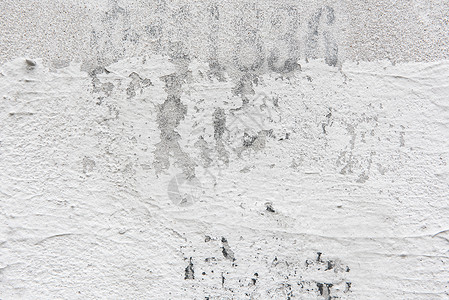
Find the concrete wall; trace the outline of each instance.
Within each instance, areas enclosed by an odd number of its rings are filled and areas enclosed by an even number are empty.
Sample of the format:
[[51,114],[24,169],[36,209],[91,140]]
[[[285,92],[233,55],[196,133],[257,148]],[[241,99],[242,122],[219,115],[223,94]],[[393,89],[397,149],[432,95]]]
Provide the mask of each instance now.
[[449,295],[449,167],[449,50],[449,1],[214,1],[1,1],[0,10],[0,299],[447,299]]

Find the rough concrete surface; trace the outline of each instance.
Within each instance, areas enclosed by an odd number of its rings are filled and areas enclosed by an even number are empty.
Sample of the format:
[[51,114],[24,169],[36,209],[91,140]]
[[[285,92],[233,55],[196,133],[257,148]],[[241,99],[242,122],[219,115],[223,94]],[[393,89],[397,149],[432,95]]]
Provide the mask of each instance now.
[[0,299],[445,299],[449,296],[449,0],[373,1],[91,1],[1,1],[0,10]]

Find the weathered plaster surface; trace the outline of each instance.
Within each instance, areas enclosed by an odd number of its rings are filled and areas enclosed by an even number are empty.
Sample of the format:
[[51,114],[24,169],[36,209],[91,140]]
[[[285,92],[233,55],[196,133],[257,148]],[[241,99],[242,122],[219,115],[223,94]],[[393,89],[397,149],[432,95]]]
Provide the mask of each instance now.
[[333,3],[322,1],[243,2],[183,1],[174,2],[68,1],[44,2],[34,5],[24,1],[3,1],[0,26],[0,192],[0,299],[434,299],[449,298],[449,166],[449,116],[448,1],[343,1]]

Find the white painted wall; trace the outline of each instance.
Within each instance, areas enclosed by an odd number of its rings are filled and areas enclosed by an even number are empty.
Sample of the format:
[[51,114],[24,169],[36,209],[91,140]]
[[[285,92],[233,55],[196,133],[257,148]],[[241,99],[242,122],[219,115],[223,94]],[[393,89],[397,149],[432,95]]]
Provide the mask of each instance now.
[[208,1],[43,1],[37,4],[9,0],[0,2],[0,239],[0,299],[447,299],[449,295],[448,267],[449,235],[449,120],[448,1],[282,1],[278,2]]

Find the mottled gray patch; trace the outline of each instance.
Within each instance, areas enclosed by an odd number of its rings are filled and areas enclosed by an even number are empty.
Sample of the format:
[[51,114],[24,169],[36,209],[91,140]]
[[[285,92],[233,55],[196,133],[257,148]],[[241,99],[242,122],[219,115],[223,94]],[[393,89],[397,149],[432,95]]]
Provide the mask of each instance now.
[[352,150],[354,150],[356,137],[355,126],[351,124],[348,124],[347,126],[347,130],[351,137],[350,144],[351,151]]
[[185,47],[184,43],[180,41],[171,41],[168,46],[168,55],[172,61],[177,61],[179,64],[179,60],[184,60],[189,61],[190,59],[189,52],[187,48],[188,47]]
[[405,137],[405,133],[406,132],[402,131],[401,130],[399,138],[400,142],[400,147],[404,147],[405,145],[405,140],[404,135]]
[[134,43],[132,44],[136,44],[139,42],[140,38],[140,34],[139,34],[134,30],[132,28],[128,28],[124,30],[122,40],[124,41],[128,41]]
[[261,130],[255,135],[251,135],[246,132],[244,134],[242,138],[242,146],[235,149],[238,156],[240,157],[243,152],[248,150],[259,151],[265,148],[266,142],[267,137],[272,136],[273,133],[272,130]]
[[258,80],[257,76],[251,73],[247,73],[243,74],[240,80],[232,90],[233,93],[238,96],[241,96],[245,104],[246,103],[248,102],[247,96],[254,95],[255,93],[254,88],[254,84],[257,84]]
[[189,206],[196,202],[200,198],[201,194],[201,182],[195,177],[188,178],[185,174],[181,173],[173,177],[170,181],[167,189],[168,195],[173,204],[184,207]]
[[300,9],[295,5],[282,5],[275,7],[273,12],[269,14],[270,22],[270,34],[273,38],[273,43],[274,47],[267,50],[268,54],[267,61],[268,69],[275,72],[283,74],[289,73],[300,69],[300,65],[297,63],[301,56],[300,47],[300,43],[298,39],[300,27]]
[[84,157],[83,160],[83,173],[87,175],[85,176],[90,176],[93,171],[95,168],[96,164],[94,160],[88,157]]
[[105,20],[114,21],[118,20],[120,16],[126,16],[128,15],[126,10],[122,7],[118,5],[118,1],[116,0],[109,0],[109,7],[108,11],[105,12],[104,18]]
[[164,169],[168,169],[170,165],[169,158],[171,153],[174,157],[176,162],[182,169],[186,175],[194,176],[195,165],[188,155],[189,154],[183,152],[179,144],[181,137],[175,129],[184,118],[187,112],[187,106],[183,105],[178,97],[174,96],[169,96],[164,103],[158,106],[158,112],[157,119],[158,127],[161,131],[160,135],[161,141],[156,145],[154,166],[157,172],[161,172]]
[[265,53],[264,44],[260,35],[259,30],[261,24],[251,22],[252,18],[247,16],[254,16],[257,21],[262,22],[263,16],[262,10],[254,3],[244,3],[239,7],[238,16],[234,24],[236,32],[239,36],[239,38],[235,46],[235,50],[233,58],[235,67],[242,72],[255,72],[261,70],[265,61]]
[[67,67],[70,65],[70,60],[67,60],[57,59],[52,61],[52,67],[56,69],[59,69]]
[[251,147],[258,137],[259,136],[252,136],[248,134],[245,131],[243,138],[243,147]]
[[92,54],[95,56],[96,60],[95,64],[100,65],[108,65],[119,60],[119,59],[123,57],[126,51],[126,46],[123,42],[126,34],[126,29],[130,29],[130,20],[129,11],[118,5],[118,0],[110,0],[108,3],[108,9],[104,14],[100,16],[101,26],[91,31],[90,42],[90,46],[92,49]]
[[248,40],[239,42],[236,47],[237,49],[236,53],[246,53],[246,56],[235,56],[234,61],[239,71],[244,72],[254,72],[259,71],[264,64],[265,60],[263,46],[259,40],[259,38],[251,37],[257,34],[253,31],[248,31]]
[[319,34],[318,29],[321,16],[322,12],[322,9],[318,9],[310,18],[310,19],[308,23],[308,31],[306,40],[305,51],[306,59],[315,59],[317,58],[318,46],[318,42]]
[[128,97],[131,98],[136,96],[136,90],[139,90],[141,94],[142,93],[144,89],[152,85],[153,85],[150,79],[140,77],[137,73],[133,72],[128,76],[133,80],[129,83],[129,84],[126,90]]
[[209,62],[209,69],[207,73],[208,76],[211,81],[213,77],[214,77],[218,79],[218,81],[223,82],[227,81],[226,80],[225,73],[225,68],[219,64],[219,62],[215,59],[214,59]]
[[299,70],[300,72],[301,70],[301,66],[297,61],[297,60],[293,58],[288,58],[284,63],[283,70],[281,70],[285,73],[287,73]]
[[[370,152],[369,157],[357,155],[354,155],[355,143],[357,136],[356,129],[358,125],[357,123],[355,124],[347,124],[347,131],[351,138],[349,142],[349,150],[341,152],[337,159],[337,166],[343,166],[339,173],[345,175],[353,173],[357,169],[361,169],[361,173],[356,181],[359,183],[365,183],[369,178],[369,173],[371,168],[372,162],[372,158],[376,153],[373,151]],[[362,122],[369,122],[376,119],[376,117],[372,118],[364,117],[359,120]],[[363,131],[360,136],[363,138]]]
[[283,65],[279,65],[279,54],[278,56],[279,51],[276,49],[271,52],[271,53],[267,60],[267,62],[269,69],[275,72],[281,73],[286,74],[284,73],[289,73],[297,70],[301,70],[301,66],[297,61],[296,59],[290,58],[284,61]]
[[106,68],[102,67],[96,67],[89,72],[89,75],[92,79],[91,84],[92,82],[92,92],[95,93],[99,93],[101,94],[98,99],[100,100],[98,104],[101,104],[102,100],[104,98],[103,96],[109,97],[112,93],[114,86],[111,82],[102,83],[98,77],[96,76],[103,73],[108,74],[110,73]]
[[175,73],[168,75],[161,77],[161,79],[165,82],[165,86],[164,88],[167,94],[171,96],[180,97],[182,94],[182,85],[185,81],[187,76],[186,74],[180,74]]
[[364,172],[362,172],[359,176],[356,182],[359,183],[365,183],[369,178],[369,176]]
[[185,117],[187,113],[187,106],[182,103],[180,97],[182,93],[182,83],[186,75],[180,75],[176,74],[172,74],[160,78],[165,81],[165,88],[168,96],[164,103],[158,106],[157,120],[158,126],[161,132],[160,137],[161,141],[156,145],[154,166],[158,174],[160,172],[164,169],[168,169],[170,165],[169,156],[173,155],[175,162],[183,171],[188,178],[194,177],[195,173],[195,162],[181,148],[179,141],[181,137],[175,129]]
[[382,166],[381,164],[377,163],[377,167],[379,172],[381,175],[385,175],[385,173],[386,173],[388,169]]
[[326,127],[330,126],[333,123],[331,119],[332,115],[332,114],[330,111],[326,116],[326,121],[321,124],[322,125],[322,129],[324,134],[327,134]]
[[216,149],[218,153],[218,159],[224,163],[226,165],[230,164],[229,163],[229,154],[225,147],[223,136],[226,130],[226,115],[224,109],[220,108],[216,108],[214,114],[213,113],[214,136],[216,147]]
[[212,164],[213,160],[211,157],[211,154],[212,150],[208,147],[208,143],[205,141],[203,136],[200,136],[194,145],[196,148],[200,150],[200,161],[203,167],[207,168]]
[[154,19],[156,20],[152,20],[152,22],[148,25],[145,26],[145,32],[149,38],[153,41],[160,41],[161,38],[163,33],[163,21],[159,18]]
[[326,30],[335,23],[335,16],[334,9],[328,6],[326,6],[317,10],[311,17],[308,23],[308,32],[306,37],[305,52],[306,60],[310,59],[314,59],[318,58],[319,54],[319,49],[318,45],[319,41],[319,36],[320,20],[324,14],[325,24],[327,25],[327,29],[323,28],[324,53],[325,61],[329,66],[336,66],[338,61],[338,46],[335,39],[330,31]]
[[255,167],[254,165],[252,166],[247,166],[240,170],[241,173],[249,173],[251,170],[252,169],[256,168]]
[[339,166],[344,165],[342,169],[340,170],[340,174],[344,175],[353,173],[353,169],[352,171],[353,165],[353,158],[352,151],[348,152],[349,151],[342,151],[338,157],[336,162],[337,166]]
[[150,24],[145,26],[144,30],[144,34],[146,34],[148,42],[150,43],[150,47],[157,53],[160,53],[163,47],[163,40],[165,27],[164,26],[164,21],[161,17],[157,16],[150,22]]
[[214,127],[214,136],[215,140],[221,140],[225,131],[226,121],[226,117],[224,109],[220,108],[216,108],[214,114],[214,119],[213,123]]
[[220,24],[219,20],[220,18],[219,6],[213,3],[209,8],[208,22],[209,26],[208,35],[208,41],[210,54],[209,63],[209,67],[208,76],[210,80],[212,77],[216,77],[219,81],[223,82],[225,81],[225,77],[224,73],[225,69],[220,63],[218,58],[218,54],[220,50],[219,46]]
[[331,34],[327,31],[323,33],[324,38],[325,50],[325,62],[330,66],[336,66],[338,61],[338,46],[335,40]]
[[331,25],[334,24],[335,18],[335,13],[333,8],[329,6],[325,6],[323,9],[323,12],[325,16],[325,20],[327,25]]
[[211,13],[212,18],[218,21],[220,17],[219,6],[215,4],[213,5],[211,5],[209,9],[210,11],[210,15]]

